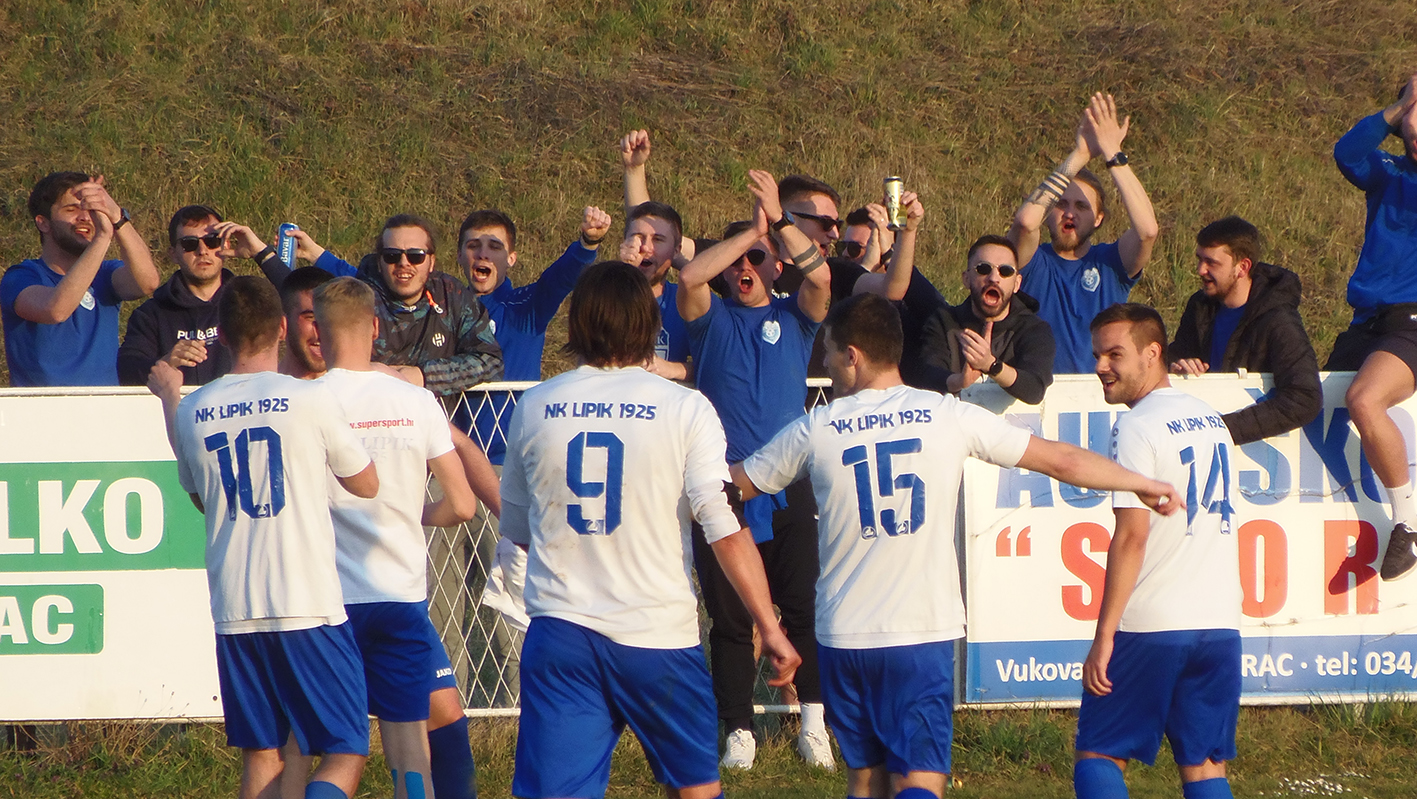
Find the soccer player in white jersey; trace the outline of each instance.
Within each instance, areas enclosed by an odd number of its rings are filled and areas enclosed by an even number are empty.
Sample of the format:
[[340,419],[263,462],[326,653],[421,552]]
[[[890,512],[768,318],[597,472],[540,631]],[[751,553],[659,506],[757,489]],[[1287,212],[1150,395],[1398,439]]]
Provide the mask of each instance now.
[[[462,711],[456,687],[436,687],[439,672],[452,676],[451,664],[428,614],[425,526],[450,527],[469,520],[476,513],[476,500],[451,441],[447,416],[430,391],[374,369],[370,358],[378,326],[373,289],[359,280],[343,276],[314,288],[313,300],[320,345],[329,370],[319,379],[339,401],[347,419],[380,469],[381,489],[378,498],[359,498],[332,484],[331,513],[335,524],[339,573],[346,606],[364,662],[370,713],[378,718],[385,758],[392,772],[396,799],[424,799],[431,780],[428,726],[430,694]],[[442,499],[425,504],[425,486],[430,469],[442,489]]]
[[827,720],[835,732],[848,768],[848,796],[929,799],[942,795],[950,770],[955,641],[964,635],[965,619],[955,547],[956,505],[965,459],[973,456],[1007,468],[1018,466],[1084,487],[1133,490],[1162,512],[1174,512],[1180,503],[1173,486],[1130,472],[1104,457],[1069,445],[1036,437],[984,409],[935,393],[903,385],[897,366],[903,345],[900,316],[889,300],[865,293],[834,304],[825,322],[825,359],[836,399],[790,424],[731,472],[744,497],[776,491],[803,477],[810,477],[819,510],[821,573],[817,584],[816,629]]
[[275,289],[262,278],[243,276],[230,281],[219,303],[218,336],[232,354],[232,372],[181,399],[182,373],[162,362],[155,365],[148,385],[162,401],[181,484],[207,518],[206,562],[212,612],[216,628],[219,682],[229,744],[243,749],[242,798],[275,797],[284,764],[279,748],[293,732],[303,753],[324,755],[305,791],[306,799],[345,799],[355,793],[368,751],[369,734],[363,670],[342,598],[329,505],[328,473],[354,496],[373,498],[380,488],[376,469],[328,388],[276,373],[280,342],[287,331]]
[[717,758],[717,719],[712,687],[699,637],[697,606],[691,579],[690,514],[699,522],[718,560],[763,633],[763,645],[778,673],[772,685],[789,683],[800,659],[774,615],[762,563],[752,536],[730,506],[725,436],[713,408],[702,394],[647,372],[660,326],[658,307],[646,277],[628,263],[602,262],[585,270],[571,296],[568,349],[583,365],[526,391],[513,413],[502,480],[502,535],[530,551],[524,601],[531,620],[522,654],[522,704],[512,794],[523,799],[603,797],[608,782],[611,752],[627,723],[641,741],[654,774],[672,799],[710,799],[721,796]]
[[1094,641],[1083,668],[1084,695],[1079,715],[1074,782],[1079,799],[1124,799],[1128,794],[1122,771],[1130,758],[1153,764],[1164,733],[1171,743],[1186,799],[1230,799],[1225,763],[1236,755],[1235,736],[1241,686],[1241,594],[1233,499],[1234,469],[1232,440],[1222,416],[1204,402],[1170,387],[1167,375],[1166,334],[1160,314],[1145,305],[1113,304],[1090,323],[1098,376],[1107,402],[1130,406],[1112,429],[1113,458],[1126,467],[1185,488],[1185,512],[1162,518],[1149,514],[1132,494],[1117,492],[1113,499],[1116,527],[1108,552],[1105,583]]

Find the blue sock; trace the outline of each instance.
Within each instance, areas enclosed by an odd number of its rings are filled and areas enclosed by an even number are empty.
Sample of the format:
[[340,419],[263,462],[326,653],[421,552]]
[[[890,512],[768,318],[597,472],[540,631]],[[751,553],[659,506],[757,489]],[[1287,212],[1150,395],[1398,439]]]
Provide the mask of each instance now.
[[468,736],[468,719],[463,718],[428,733],[431,758],[431,778],[434,795],[442,799],[476,799],[476,773]]
[[1113,761],[1103,758],[1085,758],[1074,764],[1074,784],[1075,794],[1078,799],[1128,799],[1129,794],[1120,768]]
[[899,791],[896,795],[896,799],[940,799],[935,794],[927,789],[920,787],[910,787]]
[[305,791],[305,799],[349,799],[349,797],[338,787],[332,783],[324,781],[312,781],[307,784]]
[[1233,795],[1226,777],[1208,779],[1182,784],[1184,799],[1233,799]]

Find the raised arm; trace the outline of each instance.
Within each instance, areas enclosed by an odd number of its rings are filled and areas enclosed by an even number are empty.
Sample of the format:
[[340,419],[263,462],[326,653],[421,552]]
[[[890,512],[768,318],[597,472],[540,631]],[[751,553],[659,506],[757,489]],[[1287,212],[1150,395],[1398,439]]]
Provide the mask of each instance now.
[[1164,515],[1169,515],[1184,506],[1173,486],[1138,474],[1099,454],[1068,444],[1034,436],[1030,440],[1024,455],[1017,465],[1030,471],[1038,471],[1077,487],[1111,491],[1124,491],[1134,493],[1149,507]]
[[1361,120],[1338,140],[1334,147],[1334,158],[1341,172],[1348,181],[1357,187],[1366,191],[1374,190],[1382,184],[1385,173],[1380,166],[1380,147],[1384,140],[1397,129],[1403,117],[1410,113],[1417,102],[1417,74],[1414,74],[1401,92],[1397,101],[1380,112],[1369,116]]
[[[773,233],[779,245],[779,252],[796,265],[804,279],[797,293],[797,304],[803,314],[815,322],[824,321],[830,301],[830,269],[824,269],[826,261],[817,245],[793,223]],[[762,170],[749,170],[749,188],[756,198],[770,228],[784,218],[784,214],[780,201],[776,181],[770,173]]]
[[901,202],[906,209],[907,216],[905,229],[897,234],[890,263],[884,273],[874,272],[860,276],[853,287],[853,294],[871,292],[893,301],[903,300],[909,287],[914,264],[916,233],[924,214],[923,206],[919,201],[915,192],[903,192]]
[[647,187],[646,171],[645,166],[652,150],[648,130],[636,130],[628,133],[621,139],[619,147],[624,171],[624,198],[626,219],[635,207],[651,199]]
[[91,216],[105,216],[113,230],[114,240],[119,246],[123,266],[113,273],[112,281],[114,291],[122,300],[134,300],[149,296],[161,283],[161,278],[146,242],[134,228],[134,224],[120,224],[123,212],[107,191],[103,176],[99,175],[76,190],[76,194]]
[[754,209],[753,226],[697,254],[680,272],[676,303],[681,316],[685,322],[691,322],[701,317],[709,311],[712,299],[709,282],[733,264],[768,232],[768,223],[764,210],[760,206]]
[[105,255],[114,238],[113,226],[106,214],[95,211],[90,213],[94,228],[91,240],[84,251],[55,286],[30,285],[20,290],[15,299],[15,313],[25,320],[43,324],[56,324],[66,321],[74,312],[91,286],[100,269]]
[[1091,152],[1084,130],[1088,123],[1085,115],[1075,134],[1075,146],[1072,152],[1038,185],[1017,210],[1007,236],[1015,245],[1018,251],[1018,262],[1021,269],[1027,265],[1036,251],[1041,241],[1041,229],[1048,211],[1056,204],[1074,177],[1095,154]]
[[1149,261],[1159,232],[1159,226],[1152,203],[1130,165],[1114,165],[1110,163],[1122,150],[1121,145],[1129,129],[1129,117],[1118,120],[1115,100],[1112,96],[1096,93],[1085,113],[1088,117],[1091,143],[1099,156],[1109,163],[1108,169],[1117,188],[1121,203],[1129,218],[1130,227],[1118,240],[1119,252],[1129,277],[1136,278]]

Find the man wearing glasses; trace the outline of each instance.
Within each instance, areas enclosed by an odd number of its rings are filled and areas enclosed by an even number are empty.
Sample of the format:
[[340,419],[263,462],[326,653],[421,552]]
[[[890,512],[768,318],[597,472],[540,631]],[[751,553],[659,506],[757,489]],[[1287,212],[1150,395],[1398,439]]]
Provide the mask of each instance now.
[[[395,367],[409,381],[445,398],[481,383],[498,380],[503,376],[503,358],[484,306],[453,276],[436,270],[436,234],[433,224],[419,215],[401,214],[389,218],[375,241],[375,252],[363,259],[357,269],[318,245],[305,231],[293,231],[297,244],[297,256],[336,276],[355,276],[372,286],[378,298],[379,335],[375,342],[375,360]],[[274,283],[285,277],[268,273]]]
[[117,360],[119,384],[134,386],[145,385],[153,365],[160,359],[182,372],[184,385],[204,385],[227,373],[231,368],[230,352],[217,340],[217,309],[222,288],[234,275],[225,265],[228,257],[253,258],[263,270],[285,271],[274,249],[264,244],[249,227],[225,221],[217,211],[205,205],[190,205],[180,208],[169,221],[169,258],[179,269],[131,314]]
[[959,305],[939,307],[925,322],[921,341],[922,359],[909,365],[909,385],[955,395],[987,374],[1009,394],[1027,404],[1038,404],[1051,383],[1056,344],[1050,326],[1037,315],[1038,302],[1019,290],[1020,278],[1014,244],[1005,237],[985,234],[971,245],[962,279],[970,297]]
[[[699,390],[712,402],[723,423],[730,463],[747,457],[803,413],[806,397],[807,362],[817,331],[826,315],[831,290],[823,242],[836,239],[835,225],[801,222],[779,202],[779,186],[766,171],[750,170],[749,187],[757,200],[752,221],[730,224],[721,243],[703,250],[681,270],[676,304],[688,332]],[[789,640],[804,659],[794,681],[803,712],[798,751],[811,764],[834,769],[817,671],[814,623],[815,585],[818,570],[816,508],[810,484],[804,479],[775,494],[760,497],[745,505],[745,515],[765,565],[774,602],[779,606]],[[753,690],[757,671],[753,654],[753,620],[701,535],[693,535],[695,560],[705,604],[712,619],[710,655],[715,697],[726,734],[723,767],[746,769],[754,764],[756,745],[752,730]],[[793,260],[801,286],[785,297],[773,296],[774,281],[780,272],[779,257]],[[818,191],[799,196],[795,204],[807,214],[836,217],[833,199]],[[708,283],[721,274],[726,278],[727,299],[714,295]]]

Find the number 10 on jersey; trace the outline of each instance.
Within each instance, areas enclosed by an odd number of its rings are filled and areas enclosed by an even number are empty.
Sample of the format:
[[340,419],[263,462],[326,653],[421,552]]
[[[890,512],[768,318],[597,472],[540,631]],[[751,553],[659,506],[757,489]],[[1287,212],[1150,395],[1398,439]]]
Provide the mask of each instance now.
[[876,507],[876,500],[895,499],[897,490],[910,491],[910,513],[908,519],[898,519],[895,508],[883,508],[879,515],[879,529],[892,537],[916,532],[925,522],[925,484],[920,477],[912,473],[894,473],[891,462],[894,456],[921,452],[922,446],[921,438],[900,440],[879,442],[874,445],[876,480],[872,480],[870,459],[867,446],[861,445],[848,448],[842,453],[842,464],[853,469],[861,528],[863,538],[876,538],[878,534]]

